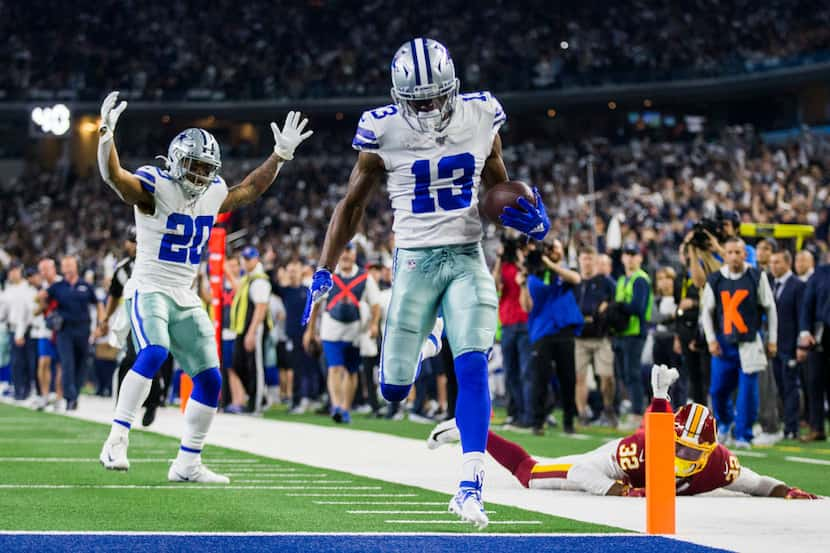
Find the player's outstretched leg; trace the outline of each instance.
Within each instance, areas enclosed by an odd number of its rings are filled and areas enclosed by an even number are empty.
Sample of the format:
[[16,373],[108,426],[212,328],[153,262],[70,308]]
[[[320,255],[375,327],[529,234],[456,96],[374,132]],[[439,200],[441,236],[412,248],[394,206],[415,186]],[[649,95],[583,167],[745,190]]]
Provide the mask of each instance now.
[[149,345],[140,351],[132,368],[128,372],[122,383],[118,396],[114,418],[109,436],[102,448],[99,458],[104,467],[111,470],[129,470],[129,461],[127,457],[127,450],[129,442],[129,431],[137,415],[138,410],[145,400],[150,390],[153,377],[167,358],[168,352],[166,348],[156,345]]
[[193,391],[185,409],[185,428],[177,457],[171,466],[168,473],[168,480],[176,482],[192,482],[228,484],[230,481],[228,477],[214,473],[201,463],[201,452],[208,432],[217,410],[222,381],[221,375],[218,368],[211,368],[200,373],[193,377]]
[[483,506],[482,493],[484,477],[483,460],[487,442],[491,404],[489,395],[487,354],[482,351],[471,351],[462,354],[455,358],[455,369],[458,381],[458,397],[456,407],[456,424],[460,433],[463,455],[462,474],[458,492],[450,501],[449,510],[480,529],[484,528],[490,523]]

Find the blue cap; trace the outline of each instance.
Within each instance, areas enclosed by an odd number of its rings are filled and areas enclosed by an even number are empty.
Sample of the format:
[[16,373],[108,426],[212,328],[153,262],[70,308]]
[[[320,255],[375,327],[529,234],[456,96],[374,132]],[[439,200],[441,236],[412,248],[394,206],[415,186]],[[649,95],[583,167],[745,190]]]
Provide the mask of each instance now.
[[628,242],[623,245],[622,253],[634,255],[640,254],[641,250],[636,242]]
[[241,255],[243,258],[248,259],[259,258],[259,253],[257,249],[253,246],[247,246],[242,250]]

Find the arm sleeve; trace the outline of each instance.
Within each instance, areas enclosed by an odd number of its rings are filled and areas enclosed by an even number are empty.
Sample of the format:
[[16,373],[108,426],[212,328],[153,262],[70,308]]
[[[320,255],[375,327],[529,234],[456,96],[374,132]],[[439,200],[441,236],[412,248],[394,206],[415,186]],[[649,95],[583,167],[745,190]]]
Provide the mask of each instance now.
[[126,281],[126,273],[123,268],[124,267],[119,267],[114,274],[108,291],[109,295],[115,299],[120,299],[123,295],[123,288]]
[[814,273],[808,281],[804,292],[801,306],[799,322],[799,330],[803,333],[812,333],[814,327],[816,303],[816,286],[817,280]]
[[715,299],[714,294],[708,282],[707,282],[704,288],[700,312],[700,320],[707,342],[711,342],[716,340],[716,332],[713,319],[715,308]]
[[745,466],[741,466],[740,473],[734,482],[724,488],[730,491],[740,492],[754,496],[759,496],[768,497],[774,488],[780,485],[784,485],[784,483],[774,478],[757,474],[753,471]]
[[372,306],[380,304],[380,292],[378,286],[376,282],[372,276],[368,276],[366,282],[366,286],[364,292],[363,299],[368,305]]
[[268,304],[271,291],[271,286],[268,280],[263,278],[258,278],[251,282],[249,292],[251,300],[256,304]]
[[615,454],[620,442],[619,438],[581,456],[568,471],[567,480],[578,486],[586,492],[596,495],[606,495],[609,489],[619,480],[623,479],[625,475],[621,468],[616,464]]
[[769,279],[763,276],[759,280],[758,297],[759,302],[766,312],[768,327],[767,339],[768,343],[777,344],[778,330],[777,310],[774,297],[769,284]]
[[628,314],[637,316],[642,318],[646,311],[648,303],[649,287],[645,279],[643,278],[637,278],[633,284],[633,290],[632,301],[628,304],[624,304],[624,309]]

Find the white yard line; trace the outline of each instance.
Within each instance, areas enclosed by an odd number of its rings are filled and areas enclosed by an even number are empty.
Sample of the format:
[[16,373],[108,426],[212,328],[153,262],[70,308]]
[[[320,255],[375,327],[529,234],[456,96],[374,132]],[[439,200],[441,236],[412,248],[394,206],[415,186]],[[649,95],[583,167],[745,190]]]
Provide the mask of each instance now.
[[[388,515],[394,514],[417,515],[447,515],[455,517],[456,515],[446,510],[347,510],[346,513],[356,515],[381,515],[379,514]],[[494,514],[498,511],[487,510],[487,514]]]
[[825,465],[830,466],[830,461],[826,460],[811,458],[800,457],[794,456],[786,456],[785,460],[793,462],[809,464],[821,465]]
[[354,480],[329,480],[325,479],[313,480],[291,480],[269,479],[234,479],[233,483],[269,483],[278,482],[282,484],[311,484],[315,483],[334,484],[345,484],[354,482]]
[[371,497],[375,498],[386,497],[396,498],[407,497],[418,497],[419,494],[415,493],[368,493],[364,494],[336,493],[286,493],[286,497]]
[[[424,440],[415,440],[371,432],[257,418],[241,419],[232,415],[218,414],[208,439],[205,462],[211,463],[211,444],[241,450],[261,456],[423,488],[447,494],[447,500],[456,491],[459,475],[461,451],[459,446],[445,446],[431,452],[424,445],[430,427],[424,426]],[[826,521],[830,519],[830,501],[788,501],[772,498],[728,497],[715,494],[707,497],[679,497],[676,505],[678,537],[706,545],[744,551],[783,551],[823,550],[827,543]],[[645,528],[645,501],[627,498],[589,496],[583,493],[523,489],[513,476],[486,456],[486,501],[583,521],[619,527],[640,532]],[[67,416],[110,424],[112,416],[112,402],[86,396],[78,409]],[[151,431],[179,439],[183,423],[181,413],[170,408],[161,408]],[[326,493],[306,496],[336,499],[344,496]],[[417,497],[417,494],[399,495],[390,492],[386,497]],[[746,465],[753,468],[748,458]]]
[[371,505],[375,506],[396,505],[439,506],[444,506],[448,503],[444,501],[439,502],[431,501],[323,501],[315,500],[311,503],[322,505]]
[[164,491],[205,490],[237,490],[241,489],[250,490],[381,490],[382,486],[251,486],[221,485],[222,484],[204,485],[184,483],[180,484],[156,485],[134,485],[124,484],[93,485],[35,484],[0,484],[0,489],[148,489]]
[[[444,519],[438,520],[384,520],[385,523],[390,524],[411,524],[415,525],[428,524],[445,524],[449,525],[460,524],[464,524],[469,525],[469,522],[461,520],[448,520]],[[543,523],[537,520],[502,520],[496,521],[490,520],[489,525],[540,525]]]
[[767,453],[753,451],[735,450],[730,450],[739,457],[765,458],[769,456]]

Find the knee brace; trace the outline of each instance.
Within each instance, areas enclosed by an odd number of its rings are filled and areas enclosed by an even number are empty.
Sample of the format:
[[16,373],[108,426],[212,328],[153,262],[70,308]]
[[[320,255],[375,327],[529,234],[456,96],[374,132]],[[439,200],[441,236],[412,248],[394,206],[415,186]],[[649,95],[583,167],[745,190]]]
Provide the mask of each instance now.
[[168,357],[168,350],[162,346],[156,345],[150,345],[140,351],[137,355],[135,363],[133,365],[132,370],[148,379],[152,379]]
[[193,390],[190,398],[200,403],[214,408],[218,407],[218,402],[222,384],[222,379],[221,374],[218,368],[214,367],[206,370],[193,377]]

